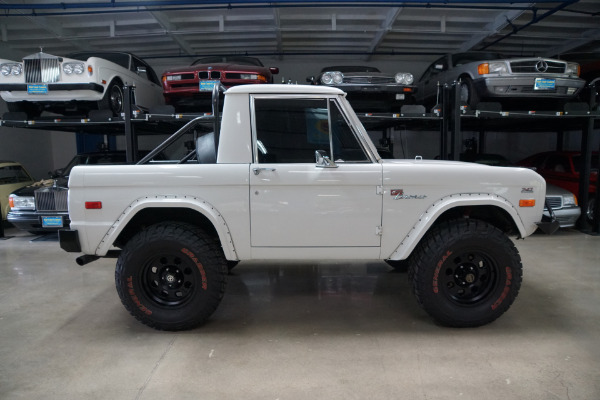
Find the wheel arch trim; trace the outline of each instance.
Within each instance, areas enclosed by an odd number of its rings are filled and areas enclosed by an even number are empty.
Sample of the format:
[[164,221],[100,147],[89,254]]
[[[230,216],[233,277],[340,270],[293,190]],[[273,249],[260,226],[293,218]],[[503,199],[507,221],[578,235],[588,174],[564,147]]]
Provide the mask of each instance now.
[[210,203],[200,197],[184,195],[153,195],[141,197],[135,200],[127,207],[122,212],[117,219],[110,227],[98,245],[95,254],[101,256],[106,255],[114,242],[129,223],[140,211],[150,208],[183,208],[190,209],[199,213],[208,219],[217,233],[225,255],[227,260],[239,260],[230,230],[226,221],[222,214]]
[[479,206],[489,206],[496,207],[508,213],[519,232],[520,237],[528,236],[529,233],[516,209],[510,201],[503,197],[495,194],[483,193],[460,193],[447,196],[439,199],[430,206],[419,218],[389,257],[385,257],[385,259],[396,260],[402,260],[407,258],[413,251],[421,240],[438,220],[439,217],[447,211],[458,207]]

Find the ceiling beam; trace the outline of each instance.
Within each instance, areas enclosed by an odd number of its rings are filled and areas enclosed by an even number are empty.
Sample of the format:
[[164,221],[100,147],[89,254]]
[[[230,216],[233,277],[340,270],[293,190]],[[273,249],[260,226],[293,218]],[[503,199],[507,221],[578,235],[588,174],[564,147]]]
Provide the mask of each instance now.
[[548,50],[543,54],[547,57],[550,57],[558,54],[562,54],[567,53],[580,47],[587,44],[600,39],[600,29],[593,29],[582,32],[580,38],[569,41],[560,46],[555,47]]
[[463,52],[471,50],[488,37],[499,32],[513,21],[523,14],[524,10],[510,10],[512,11],[503,12],[497,15],[492,22],[488,23],[480,34],[475,35],[469,40],[464,43],[458,50],[458,52]]
[[174,41],[175,41],[183,53],[187,55],[192,55],[195,53],[193,49],[185,39],[176,34],[172,34],[173,31],[177,31],[177,26],[172,23],[166,15],[162,12],[154,11],[149,12],[155,19],[160,26],[165,30],[167,35]]
[[[394,7],[387,12],[386,17],[377,33],[370,44],[368,52],[373,54],[377,49],[384,39],[387,33],[391,31],[394,24],[403,9],[402,8]],[[371,55],[367,55],[365,61],[370,61],[372,57]]]

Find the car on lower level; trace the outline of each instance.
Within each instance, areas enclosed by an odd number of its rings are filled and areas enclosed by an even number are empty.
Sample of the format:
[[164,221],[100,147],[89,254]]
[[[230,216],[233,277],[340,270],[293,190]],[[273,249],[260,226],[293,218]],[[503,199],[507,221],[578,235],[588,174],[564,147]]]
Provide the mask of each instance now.
[[414,77],[410,72],[398,72],[394,74],[380,72],[378,68],[369,66],[341,65],[339,66],[330,66],[323,68],[317,76],[308,77],[307,81],[314,85],[321,85],[339,88],[347,93],[347,97],[355,111],[363,112],[390,111],[400,111],[402,105],[413,103],[416,87],[413,83]]
[[[561,228],[570,228],[575,226],[581,214],[581,212],[576,195],[572,192],[554,184],[547,182],[544,212],[544,216],[548,218],[553,214]],[[481,154],[468,152],[460,155],[460,161],[473,162],[493,166],[511,167],[509,166],[516,166],[501,154],[485,153]]]
[[467,52],[446,55],[434,61],[425,71],[418,82],[417,102],[430,106],[441,102],[438,96],[440,85],[451,85],[456,82],[458,86],[460,102],[466,104],[474,110],[481,101],[493,101],[502,103],[503,108],[512,108],[532,110],[541,107],[562,107],[568,100],[573,100],[586,83],[579,77],[580,67],[578,63],[561,60],[537,57],[509,58],[499,53],[491,52]]
[[10,193],[22,187],[32,184],[34,181],[32,177],[20,163],[13,161],[0,161],[0,223],[5,220],[10,209],[8,198]]
[[102,151],[100,152],[86,153],[77,155],[63,168],[56,170],[50,174],[50,178],[36,182],[31,181],[19,189],[13,188],[8,198],[11,209],[7,216],[7,221],[19,229],[35,233],[42,233],[53,232],[68,226],[70,222],[67,204],[68,180],[71,169],[77,165],[126,164],[126,151]]
[[[578,151],[549,151],[535,154],[520,161],[516,164],[535,169],[547,182],[563,188],[571,192],[579,194],[580,186],[580,173],[583,163],[583,155]],[[591,163],[592,167],[590,176],[589,193],[587,208],[584,212],[589,222],[593,221],[594,213],[594,206],[596,199],[596,183],[598,178],[599,152],[593,152]]]

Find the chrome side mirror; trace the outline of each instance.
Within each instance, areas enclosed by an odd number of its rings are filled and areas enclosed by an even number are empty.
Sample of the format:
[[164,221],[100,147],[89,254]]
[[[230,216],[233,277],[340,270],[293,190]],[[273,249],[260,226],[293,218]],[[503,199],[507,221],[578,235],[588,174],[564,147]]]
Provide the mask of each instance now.
[[338,166],[334,161],[330,159],[329,155],[327,155],[326,151],[322,150],[315,150],[316,167],[325,168],[337,168]]

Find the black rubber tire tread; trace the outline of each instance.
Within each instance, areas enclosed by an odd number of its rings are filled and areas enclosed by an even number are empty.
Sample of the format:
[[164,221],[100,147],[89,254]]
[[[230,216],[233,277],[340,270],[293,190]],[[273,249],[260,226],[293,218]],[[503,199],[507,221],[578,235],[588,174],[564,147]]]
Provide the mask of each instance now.
[[[472,109],[476,109],[477,106],[480,101],[480,99],[472,79],[467,76],[461,78],[461,82],[460,85],[466,86],[469,95],[466,101],[467,105]],[[461,90],[461,87],[458,88]]]
[[[122,303],[132,316],[142,323],[157,330],[179,331],[194,328],[204,323],[215,311],[224,295],[228,270],[227,263],[220,245],[209,235],[201,229],[186,223],[170,221],[153,225],[135,235],[125,246],[116,263],[115,276],[115,285]],[[186,304],[174,306],[161,304],[153,300],[142,286],[144,265],[152,257],[170,252],[176,252],[182,246],[190,250],[202,266],[206,282],[206,289],[195,290]],[[201,273],[193,267],[197,282],[202,280]]]
[[118,79],[114,79],[108,86],[102,99],[98,103],[98,110],[108,110],[112,112],[114,116],[120,116],[120,114],[124,109],[124,105],[121,105],[121,109],[119,110],[114,109],[110,99],[111,93],[114,87],[117,86],[120,91],[123,104],[125,100],[124,92],[122,88],[123,84]]
[[[464,218],[443,222],[432,228],[419,244],[411,256],[408,277],[418,303],[435,321],[444,326],[459,327],[475,327],[490,323],[506,312],[516,298],[522,282],[522,266],[520,256],[512,241],[498,228],[481,220]],[[441,283],[440,275],[455,265],[452,254],[458,255],[470,252],[480,253],[489,256],[490,264],[497,266],[494,280],[489,285],[489,293],[482,298],[473,300],[472,304],[461,304],[452,298]],[[445,277],[449,281],[454,279]]]

